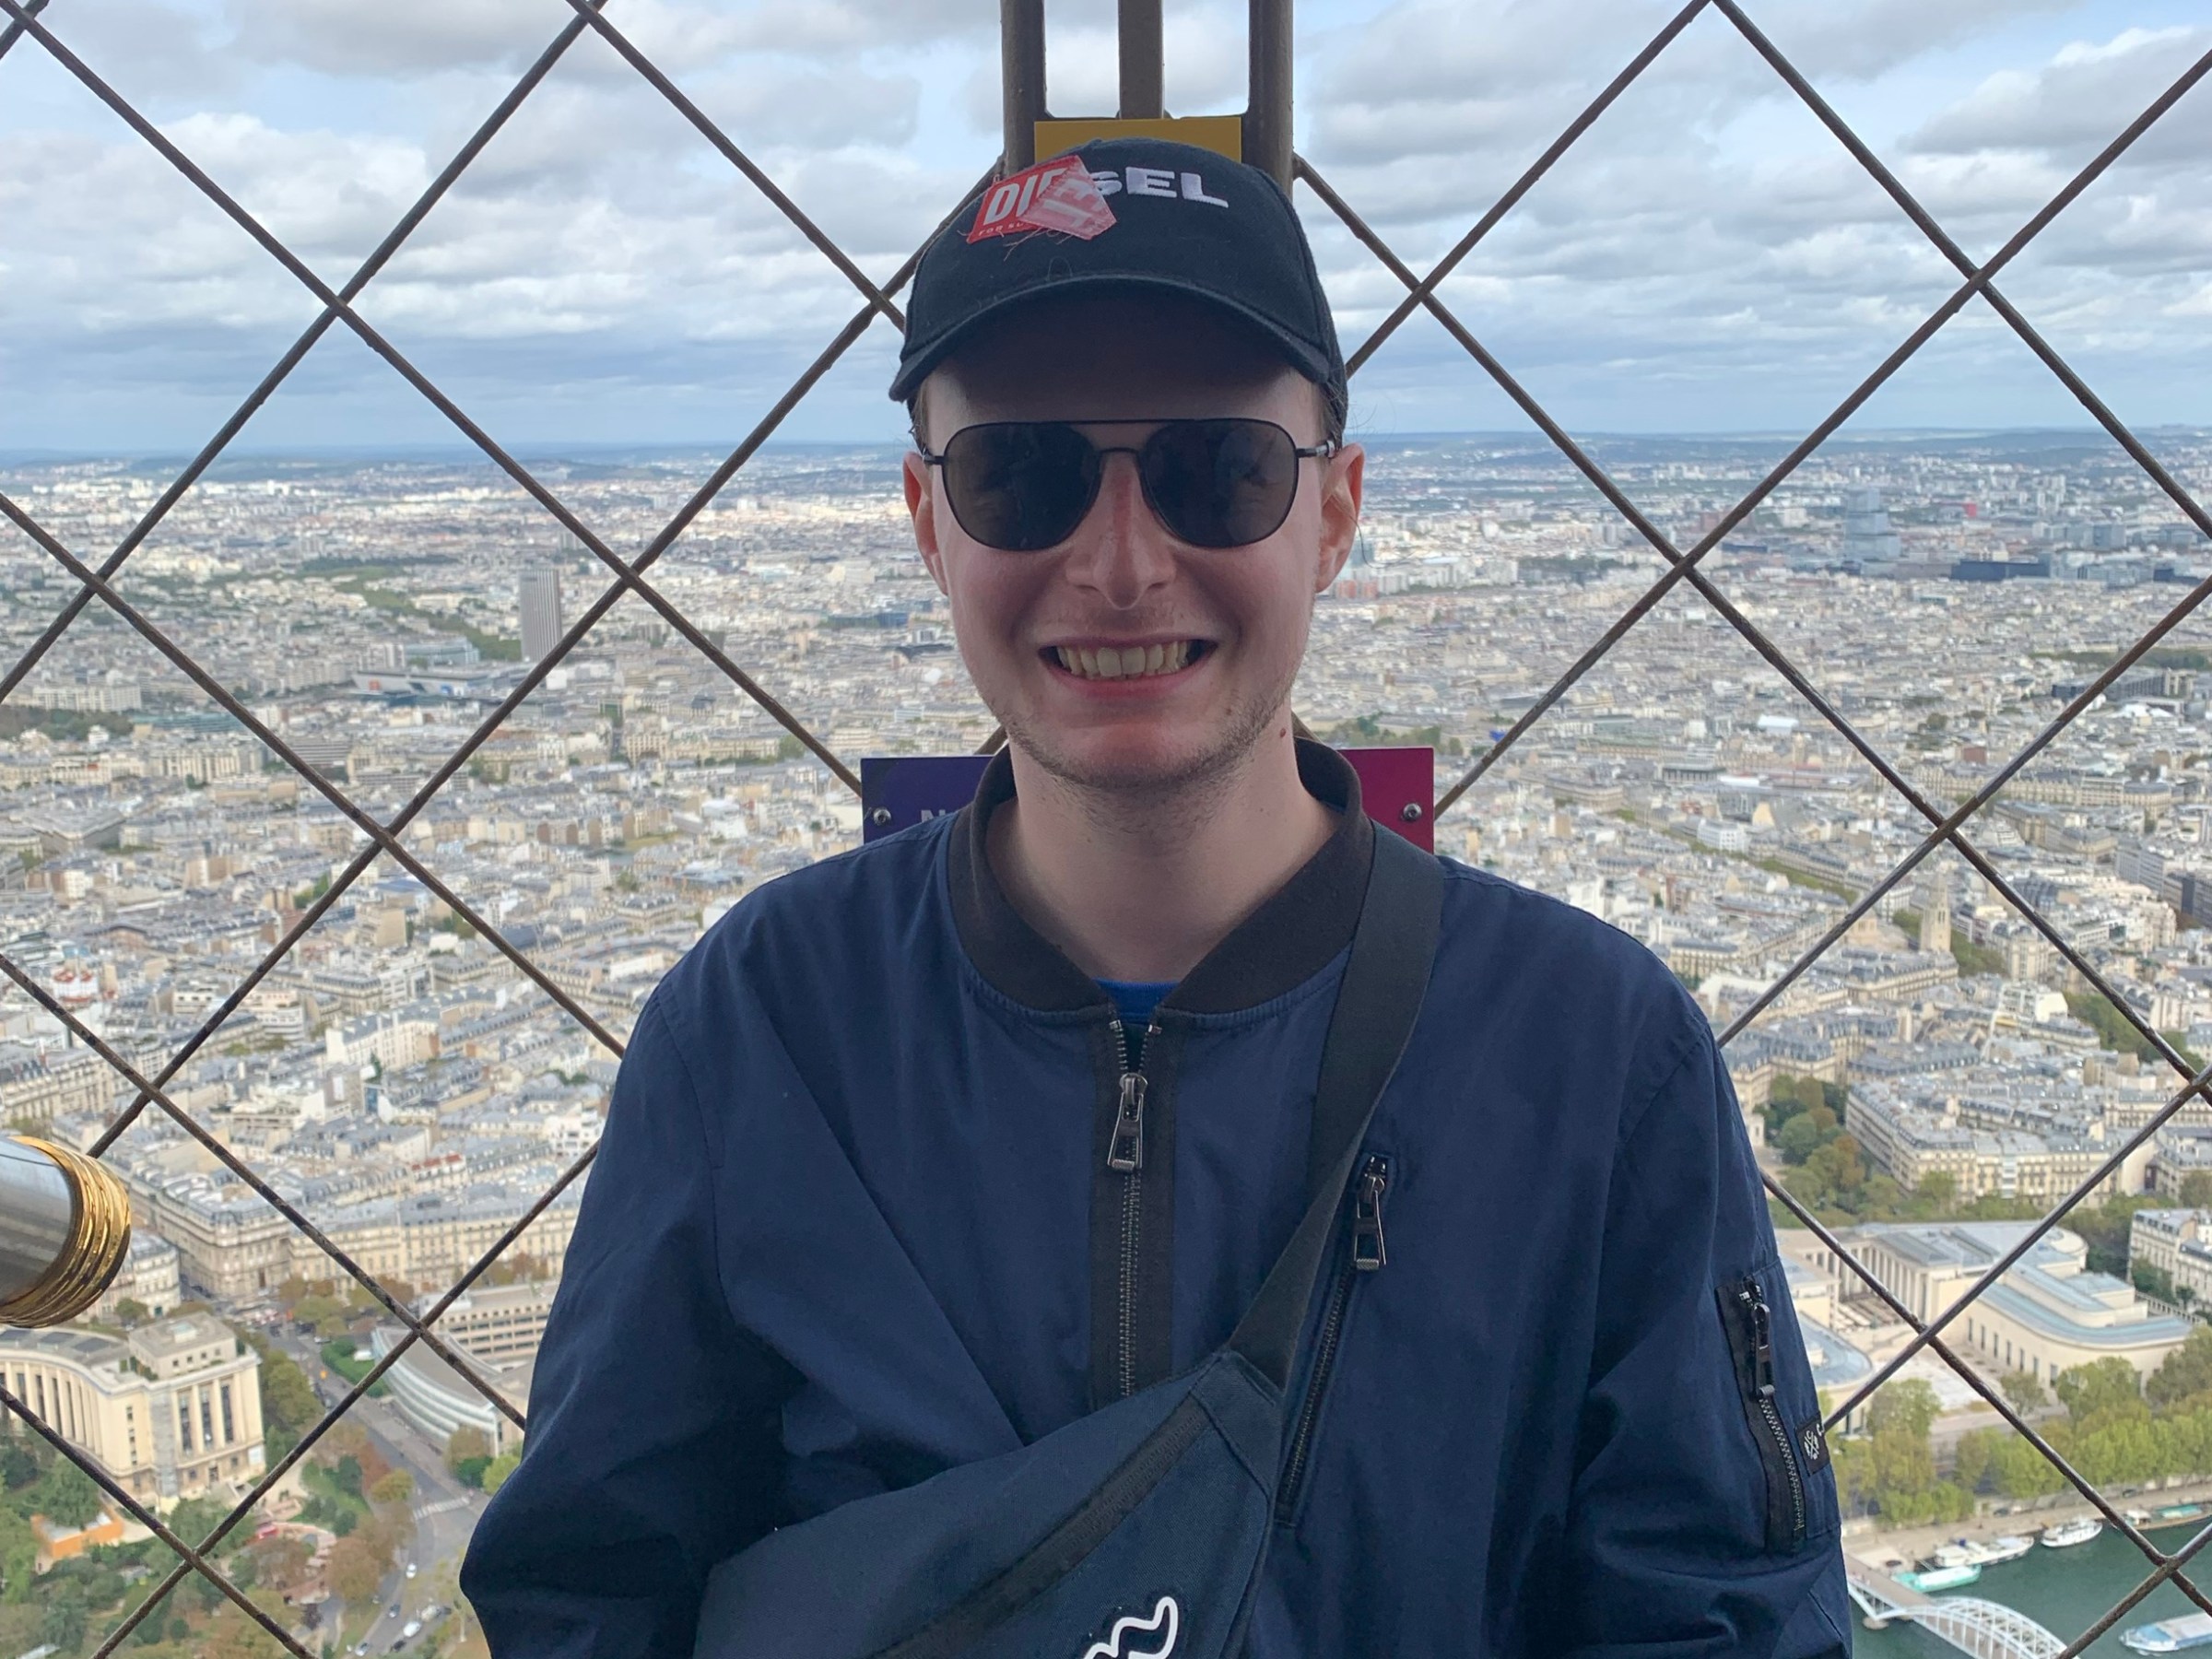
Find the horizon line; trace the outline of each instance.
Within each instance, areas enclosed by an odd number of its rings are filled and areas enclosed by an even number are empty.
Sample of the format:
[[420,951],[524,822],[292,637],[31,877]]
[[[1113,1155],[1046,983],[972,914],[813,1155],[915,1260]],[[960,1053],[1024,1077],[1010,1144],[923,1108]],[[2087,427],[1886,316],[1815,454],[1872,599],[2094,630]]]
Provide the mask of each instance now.
[[[473,460],[496,468],[498,464],[473,443],[430,442],[230,446],[210,462],[210,469],[229,461],[308,462],[408,459]],[[1980,424],[1876,428],[1831,434],[1822,446],[1898,442],[1917,440],[2091,439],[2112,441],[2102,427],[2088,422],[2070,426]],[[727,444],[709,439],[636,441],[547,439],[505,445],[517,460],[728,453]],[[0,466],[98,462],[141,463],[189,459],[195,450],[160,445],[129,445],[113,448],[0,447]],[[1578,442],[1658,441],[1733,443],[1796,442],[1804,432],[1782,429],[1594,429],[1576,435]],[[1378,433],[1354,440],[1370,446],[1452,439],[1523,443],[1559,453],[1542,432],[1516,429],[1444,428]],[[902,439],[855,436],[845,439],[771,439],[758,451],[903,451],[912,446]],[[2132,428],[2136,432],[2212,437],[2212,425],[2165,423]]]

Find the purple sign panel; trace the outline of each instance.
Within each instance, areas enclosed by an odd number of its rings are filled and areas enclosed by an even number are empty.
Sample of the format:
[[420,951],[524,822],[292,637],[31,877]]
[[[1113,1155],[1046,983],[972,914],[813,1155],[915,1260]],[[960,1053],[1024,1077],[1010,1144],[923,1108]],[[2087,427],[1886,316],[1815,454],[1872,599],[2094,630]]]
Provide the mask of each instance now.
[[971,799],[990,757],[980,755],[917,757],[866,757],[861,762],[864,841],[874,841],[942,814],[956,811]]
[[[990,757],[988,756],[864,757],[861,766],[864,841],[872,841],[959,808],[971,800]],[[1433,750],[1425,747],[1347,748],[1341,751],[1359,777],[1364,806],[1371,817],[1425,850],[1433,851]]]

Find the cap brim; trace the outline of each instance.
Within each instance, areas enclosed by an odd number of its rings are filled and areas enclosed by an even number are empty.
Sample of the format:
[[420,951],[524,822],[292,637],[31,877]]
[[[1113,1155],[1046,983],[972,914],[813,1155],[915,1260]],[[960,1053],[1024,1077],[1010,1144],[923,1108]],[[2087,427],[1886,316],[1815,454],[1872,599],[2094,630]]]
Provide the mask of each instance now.
[[888,391],[892,400],[909,402],[926,376],[980,333],[1020,309],[1046,301],[1129,292],[1168,293],[1198,300],[1243,324],[1296,371],[1317,384],[1327,386],[1344,373],[1324,352],[1230,296],[1185,278],[1112,271],[1090,276],[1074,276],[1006,296],[981,308],[903,358]]

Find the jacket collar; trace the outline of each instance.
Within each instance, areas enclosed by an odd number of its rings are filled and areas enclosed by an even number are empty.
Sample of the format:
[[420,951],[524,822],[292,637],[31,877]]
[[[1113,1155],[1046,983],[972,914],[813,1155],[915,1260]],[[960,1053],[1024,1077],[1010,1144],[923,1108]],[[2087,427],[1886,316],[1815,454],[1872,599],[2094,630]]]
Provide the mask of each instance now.
[[[1215,947],[1176,987],[1161,1006],[1194,1013],[1230,1012],[1255,1006],[1306,982],[1348,946],[1363,902],[1375,829],[1361,808],[1358,775],[1334,748],[1300,738],[1295,747],[1300,781],[1309,793],[1340,815],[1335,833],[1288,881]],[[1043,1011],[1065,1012],[1112,1006],[1100,987],[1018,913],[995,878],[985,852],[989,815],[1016,794],[1010,758],[1003,749],[987,767],[973,801],[959,813],[947,839],[947,874],[954,917],[962,945],[985,981],[1018,1004]]]

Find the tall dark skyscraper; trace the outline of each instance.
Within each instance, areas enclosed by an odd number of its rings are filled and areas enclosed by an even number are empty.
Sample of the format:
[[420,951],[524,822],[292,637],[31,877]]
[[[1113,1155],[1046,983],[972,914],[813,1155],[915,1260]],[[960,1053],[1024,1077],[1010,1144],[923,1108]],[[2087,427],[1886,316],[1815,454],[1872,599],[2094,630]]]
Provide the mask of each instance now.
[[521,576],[518,595],[523,661],[534,664],[550,653],[562,636],[564,628],[559,571],[548,568],[527,568]]

